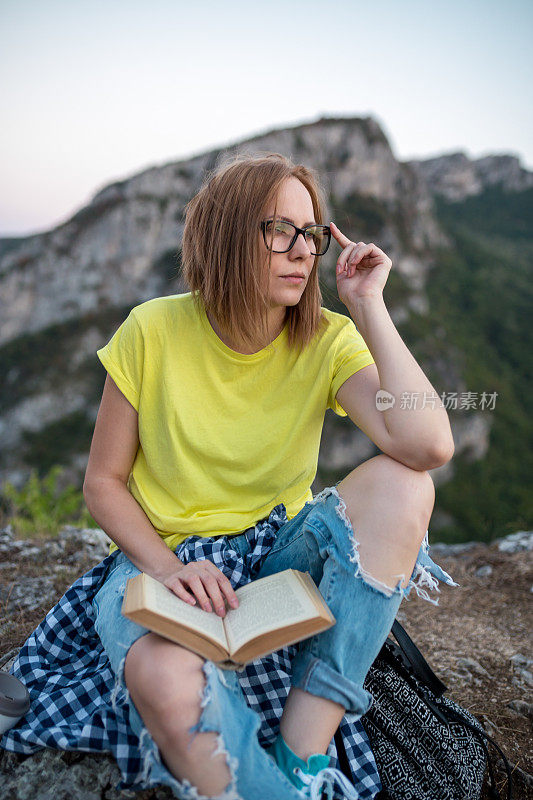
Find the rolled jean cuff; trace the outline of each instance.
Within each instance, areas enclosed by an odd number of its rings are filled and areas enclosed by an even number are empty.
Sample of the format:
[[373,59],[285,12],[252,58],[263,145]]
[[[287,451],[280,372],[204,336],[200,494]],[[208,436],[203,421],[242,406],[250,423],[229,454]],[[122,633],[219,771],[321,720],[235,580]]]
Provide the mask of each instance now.
[[321,659],[305,651],[298,654],[293,661],[291,677],[291,685],[315,695],[320,696],[340,704],[346,709],[346,713],[357,718],[364,715],[370,708],[373,702],[373,697],[368,691],[354,683],[338,672]]

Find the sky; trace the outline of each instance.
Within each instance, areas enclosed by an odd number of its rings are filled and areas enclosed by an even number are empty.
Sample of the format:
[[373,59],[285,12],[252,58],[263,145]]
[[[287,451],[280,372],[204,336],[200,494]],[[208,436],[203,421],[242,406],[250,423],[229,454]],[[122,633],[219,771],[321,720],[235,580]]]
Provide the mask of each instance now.
[[131,176],[147,168],[179,160],[271,130],[315,121],[324,116],[372,116],[378,121],[399,161],[461,151],[471,158],[504,153],[519,157],[523,166],[533,170],[533,58],[532,54],[533,4],[528,0],[366,0],[320,0],[288,0],[253,3],[248,0],[196,0],[0,0],[0,236],[23,236],[47,230],[67,220],[107,184]]

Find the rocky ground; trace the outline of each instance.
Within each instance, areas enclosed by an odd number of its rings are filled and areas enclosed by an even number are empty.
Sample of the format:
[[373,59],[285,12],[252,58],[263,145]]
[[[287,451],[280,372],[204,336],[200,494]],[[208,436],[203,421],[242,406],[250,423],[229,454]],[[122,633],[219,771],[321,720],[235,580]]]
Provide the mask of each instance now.
[[[448,695],[475,715],[504,751],[513,769],[514,800],[533,800],[533,756],[531,745],[533,662],[531,651],[533,572],[533,533],[511,535],[489,546],[476,543],[452,546],[436,545],[431,549],[432,556],[461,586],[454,588],[443,586],[437,607],[418,598],[413,592],[410,599],[402,604],[398,617],[437,674],[448,687]],[[24,640],[72,582],[107,554],[104,532],[64,528],[57,539],[15,540],[9,527],[0,530],[0,669],[7,671]],[[114,791],[120,775],[114,761],[106,755],[74,753],[46,750],[27,758],[0,750],[0,800],[120,800],[134,796],[140,800],[168,800],[172,795],[164,788],[135,794]],[[505,788],[504,772],[497,769],[498,787]],[[481,800],[490,800],[485,786]]]

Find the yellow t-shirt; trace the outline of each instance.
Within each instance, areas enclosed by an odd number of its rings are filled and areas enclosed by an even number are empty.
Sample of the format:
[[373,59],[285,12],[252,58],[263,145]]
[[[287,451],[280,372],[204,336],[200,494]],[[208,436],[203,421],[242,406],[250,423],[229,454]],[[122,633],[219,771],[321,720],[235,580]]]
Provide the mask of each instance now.
[[[190,535],[211,536],[239,533],[267,516],[275,505],[284,503],[289,520],[313,497],[310,488],[316,473],[320,440],[326,408],[332,408],[339,416],[347,416],[334,396],[350,375],[375,361],[350,317],[322,309],[330,325],[300,352],[288,347],[288,325],[269,346],[253,354],[239,354],[224,344],[214,331],[203,309],[198,313],[191,292],[151,299],[133,308],[106,346],[96,352],[108,373],[137,412],[140,442],[128,481],[128,488],[171,550]],[[112,543],[110,553],[118,547]]]

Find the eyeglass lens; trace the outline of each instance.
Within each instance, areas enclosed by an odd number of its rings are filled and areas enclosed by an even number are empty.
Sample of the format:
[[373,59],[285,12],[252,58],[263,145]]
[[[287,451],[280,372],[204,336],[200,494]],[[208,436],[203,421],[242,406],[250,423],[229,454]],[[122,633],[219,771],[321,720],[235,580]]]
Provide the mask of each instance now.
[[[295,235],[296,228],[291,222],[279,221],[267,221],[265,225],[265,239],[267,247],[275,252],[285,252],[289,250]],[[329,233],[326,226],[317,225],[315,226],[310,226],[306,229],[305,238],[311,254],[316,255],[320,255],[326,252],[329,244]]]

